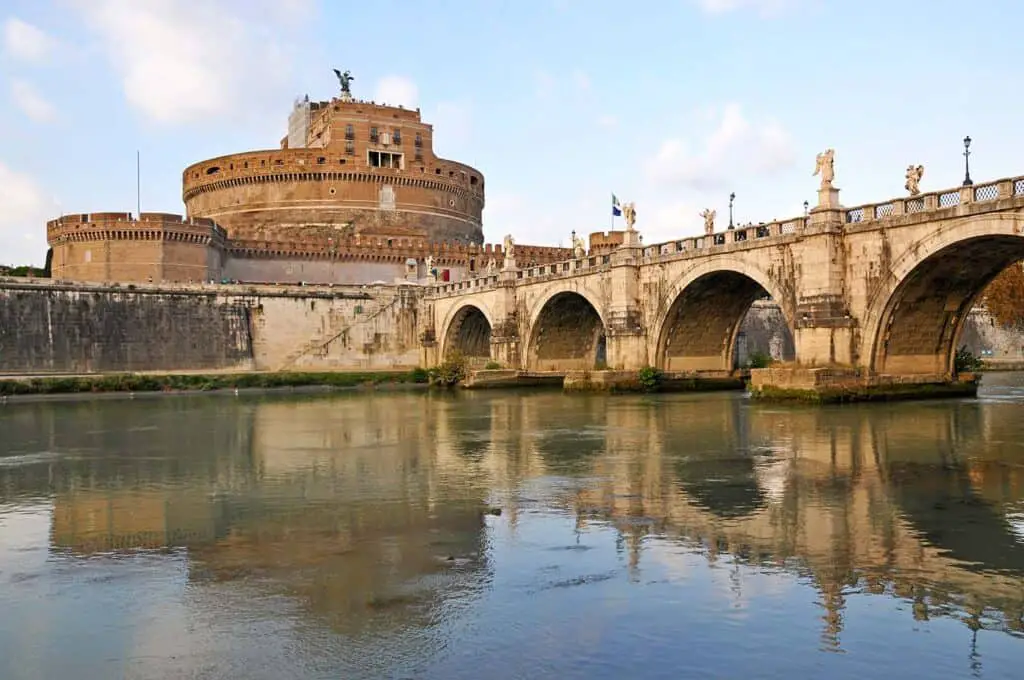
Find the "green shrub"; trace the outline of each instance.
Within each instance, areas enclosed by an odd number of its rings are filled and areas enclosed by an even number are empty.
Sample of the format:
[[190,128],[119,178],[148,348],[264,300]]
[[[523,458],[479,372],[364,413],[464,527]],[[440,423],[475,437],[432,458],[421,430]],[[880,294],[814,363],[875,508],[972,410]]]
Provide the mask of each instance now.
[[638,371],[638,381],[643,391],[648,392],[657,391],[661,385],[663,377],[663,372],[654,367],[646,366]]
[[428,383],[430,379],[430,375],[428,371],[422,367],[418,367],[413,369],[410,375],[411,381],[415,383]]
[[467,363],[464,356],[458,352],[451,352],[440,365],[429,370],[431,384],[440,386],[449,387],[455,386],[465,378],[467,373]]
[[749,357],[747,363],[747,368],[755,369],[768,367],[774,362],[770,355],[760,352],[753,352]]
[[954,369],[956,373],[969,372],[975,372],[980,370],[983,366],[983,361],[968,350],[966,346],[962,346],[955,354],[954,363]]
[[489,361],[484,368],[486,370],[498,370],[502,368],[501,364],[493,361]]

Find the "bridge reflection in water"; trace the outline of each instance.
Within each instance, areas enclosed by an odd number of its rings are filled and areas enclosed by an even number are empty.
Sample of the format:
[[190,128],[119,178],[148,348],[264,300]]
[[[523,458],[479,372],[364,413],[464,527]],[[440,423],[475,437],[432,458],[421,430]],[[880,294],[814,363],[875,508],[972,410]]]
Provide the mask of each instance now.
[[[521,597],[495,581],[495,570],[517,550],[529,552],[530,523],[561,516],[582,532],[613,532],[622,549],[626,575],[637,583],[646,569],[670,568],[678,549],[732,569],[771,570],[813,583],[821,610],[818,628],[826,647],[841,648],[849,597],[872,593],[905,601],[914,619],[953,618],[971,626],[1024,635],[1024,545],[1011,520],[1024,511],[1024,454],[1018,401],[949,402],[830,410],[762,407],[731,394],[618,397],[517,394],[381,394],[341,397],[193,398],[152,401],[22,405],[0,412],[0,521],[20,507],[49,505],[51,561],[110,560],[110,570],[142,548],[184,561],[189,585],[214,598],[218,588],[242,588],[258,600],[282,596],[324,630],[362,641],[359,649],[384,667],[398,659],[431,653],[484,599]],[[504,509],[501,518],[486,514],[494,504]]]

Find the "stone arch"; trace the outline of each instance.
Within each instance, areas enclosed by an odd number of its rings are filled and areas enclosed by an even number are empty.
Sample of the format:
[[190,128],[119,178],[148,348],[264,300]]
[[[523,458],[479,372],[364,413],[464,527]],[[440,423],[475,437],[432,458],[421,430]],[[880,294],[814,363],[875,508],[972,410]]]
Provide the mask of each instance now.
[[529,370],[592,370],[603,360],[607,342],[605,318],[594,295],[584,289],[555,287],[544,293],[533,307],[530,318],[525,367]]
[[1000,272],[1013,263],[1024,259],[1024,217],[1019,213],[1003,213],[961,219],[919,241],[911,243],[890,267],[888,277],[878,285],[869,300],[864,326],[869,368],[874,374],[932,374],[953,375],[956,346],[969,313],[982,291]]
[[738,258],[713,258],[688,269],[678,277],[663,300],[663,305],[656,317],[654,338],[656,343],[652,354],[656,366],[666,371],[731,371],[734,367],[737,337],[741,324],[755,301],[763,297],[770,297],[779,305],[788,331],[788,342],[791,347],[794,326],[792,295],[787,296],[765,271]]
[[457,350],[473,363],[485,363],[491,359],[490,341],[493,325],[484,305],[468,302],[453,306],[442,325],[443,333],[440,344],[442,358]]

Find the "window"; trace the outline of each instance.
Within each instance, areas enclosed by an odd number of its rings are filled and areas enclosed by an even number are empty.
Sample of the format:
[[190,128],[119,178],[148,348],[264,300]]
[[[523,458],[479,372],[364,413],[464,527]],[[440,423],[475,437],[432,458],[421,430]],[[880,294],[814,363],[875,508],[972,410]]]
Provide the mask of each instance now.
[[402,141],[401,130],[397,128],[393,129],[392,140],[395,145],[401,145]]
[[378,151],[368,151],[368,164],[372,167],[395,169],[404,169],[403,154],[397,153]]
[[376,143],[379,137],[378,132],[378,127],[371,127],[370,129],[369,138],[371,142]]
[[422,163],[423,161],[423,156],[421,151],[420,150],[416,150],[414,157],[415,162]]
[[354,129],[352,124],[347,124],[345,130],[345,140],[354,140]]
[[317,160],[317,164],[323,164],[326,162],[326,158],[324,157],[318,157]]
[[414,141],[414,146],[418,148],[422,148],[422,138],[420,133],[416,133]]
[[346,141],[345,148],[345,153],[348,155],[354,155],[354,142],[350,141]]

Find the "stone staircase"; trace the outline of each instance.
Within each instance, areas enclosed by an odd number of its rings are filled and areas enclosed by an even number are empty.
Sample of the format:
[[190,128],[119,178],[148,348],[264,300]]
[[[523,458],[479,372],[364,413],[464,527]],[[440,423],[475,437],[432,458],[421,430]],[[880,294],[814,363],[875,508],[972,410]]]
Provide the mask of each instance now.
[[286,355],[282,361],[276,366],[275,371],[284,371],[294,368],[297,362],[304,357],[313,354],[325,355],[328,346],[346,334],[357,330],[361,327],[372,322],[380,316],[394,309],[400,303],[400,298],[396,297],[382,304],[377,302],[376,308],[364,311],[364,313],[355,318],[346,317],[339,314],[328,314],[328,325],[324,330]]

